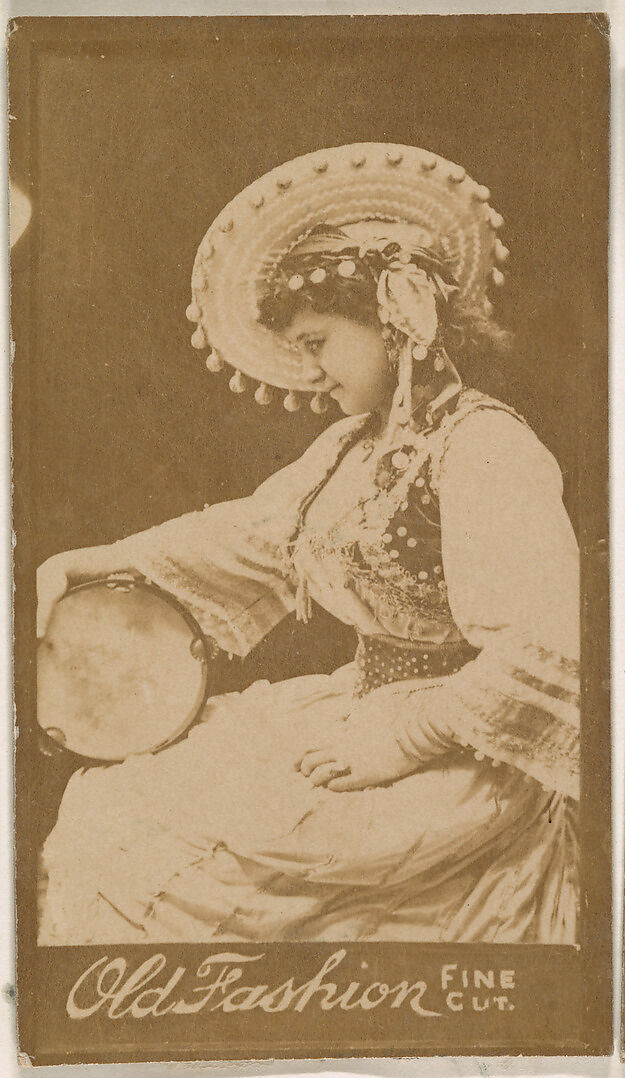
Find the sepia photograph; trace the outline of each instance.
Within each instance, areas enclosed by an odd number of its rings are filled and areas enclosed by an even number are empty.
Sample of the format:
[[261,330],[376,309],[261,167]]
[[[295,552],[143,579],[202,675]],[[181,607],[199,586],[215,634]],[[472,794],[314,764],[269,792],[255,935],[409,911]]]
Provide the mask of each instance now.
[[33,1063],[461,1054],[600,1054],[612,1050],[611,985],[607,305],[609,110],[609,31],[602,15],[16,19],[10,32],[11,330],[13,352],[17,935],[20,1051]]

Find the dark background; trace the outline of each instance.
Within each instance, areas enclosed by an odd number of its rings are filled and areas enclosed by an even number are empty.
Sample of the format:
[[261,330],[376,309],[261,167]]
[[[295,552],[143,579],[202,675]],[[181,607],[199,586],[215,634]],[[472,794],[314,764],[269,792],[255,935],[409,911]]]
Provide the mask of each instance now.
[[[33,964],[35,847],[53,819],[58,794],[76,761],[45,763],[34,746],[34,569],[56,550],[108,541],[209,503],[250,493],[265,476],[298,456],[335,413],[320,418],[305,410],[294,415],[230,394],[225,376],[209,375],[190,343],[192,327],[185,318],[194,253],[213,217],[240,189],[265,171],[304,152],[352,141],[390,141],[423,146],[465,166],[470,175],[490,188],[492,205],[506,218],[500,237],[512,251],[503,288],[494,297],[500,322],[517,334],[500,395],[518,407],[556,456],[564,472],[566,503],[586,554],[583,564],[584,692],[583,873],[585,892],[583,1044],[609,1044],[609,763],[607,561],[607,274],[608,42],[600,16],[534,16],[17,20],[9,41],[12,176],[31,196],[34,218],[12,256],[12,325],[14,361],[16,699],[19,717],[17,855],[20,906],[22,1038],[34,1046],[39,967]],[[223,689],[335,666],[353,657],[352,635],[318,609],[309,627],[287,620],[243,662],[224,663],[218,684]]]

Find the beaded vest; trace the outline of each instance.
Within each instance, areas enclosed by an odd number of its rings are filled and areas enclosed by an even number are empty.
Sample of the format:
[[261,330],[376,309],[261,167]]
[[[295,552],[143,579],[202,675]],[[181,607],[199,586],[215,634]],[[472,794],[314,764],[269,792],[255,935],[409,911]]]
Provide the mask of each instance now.
[[[379,461],[375,483],[378,491],[361,500],[355,510],[324,534],[308,531],[305,526],[306,508],[340,462],[341,455],[354,442],[348,438],[323,479],[308,496],[300,510],[300,526],[293,547],[295,551],[301,542],[314,550],[317,557],[332,559],[340,568],[341,577],[374,610],[386,613],[385,623],[401,625],[400,634],[360,635],[355,658],[358,674],[355,693],[360,696],[383,684],[408,678],[437,677],[454,673],[479,653],[460,636],[448,602],[443,561],[438,487],[441,467],[449,437],[456,424],[471,410],[489,408],[516,413],[508,406],[470,390],[463,390],[459,400],[451,401],[429,430],[423,431],[423,445],[398,445]],[[297,614],[306,621],[312,609],[305,575],[299,579]],[[449,626],[449,638],[436,643],[423,637],[422,626],[429,621]]]

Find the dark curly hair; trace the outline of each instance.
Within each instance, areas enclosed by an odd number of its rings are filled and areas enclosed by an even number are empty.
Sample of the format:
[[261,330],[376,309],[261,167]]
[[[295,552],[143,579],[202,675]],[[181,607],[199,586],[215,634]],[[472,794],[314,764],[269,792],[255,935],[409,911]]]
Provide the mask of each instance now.
[[[399,244],[391,243],[382,251],[359,252],[357,246],[349,249],[349,237],[339,228],[323,225],[316,228],[283,259],[259,303],[259,321],[280,334],[288,327],[297,313],[307,309],[320,313],[336,314],[365,325],[379,325],[377,293],[377,279],[385,264],[399,253]],[[422,268],[435,283],[439,328],[431,349],[444,348],[458,365],[464,382],[501,396],[501,378],[497,378],[511,349],[512,334],[501,328],[480,305],[465,301],[454,288],[453,271],[441,250],[419,248],[411,253],[411,261]],[[347,258],[354,262],[354,270],[348,277],[337,272],[339,264]],[[315,282],[309,278],[314,270],[325,270],[325,276]],[[288,286],[294,276],[301,278],[300,287],[294,290]],[[430,363],[419,365],[424,378],[428,378]],[[399,331],[384,334],[398,344]]]

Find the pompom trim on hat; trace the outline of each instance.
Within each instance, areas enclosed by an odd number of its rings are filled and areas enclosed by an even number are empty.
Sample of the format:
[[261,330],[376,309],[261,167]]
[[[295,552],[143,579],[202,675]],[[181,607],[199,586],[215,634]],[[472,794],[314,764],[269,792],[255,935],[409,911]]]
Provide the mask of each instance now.
[[[348,226],[370,224],[370,235],[412,229],[444,248],[461,296],[487,309],[489,287],[504,281],[499,266],[509,253],[496,235],[504,220],[489,204],[490,191],[469,177],[464,169],[428,151],[414,147],[380,143],[365,143],[331,148],[304,155],[267,173],[243,190],[218,215],[199,246],[192,275],[192,300],[186,315],[197,324],[192,343],[198,348],[209,348],[235,371],[235,391],[241,392],[245,375],[260,383],[289,390],[287,409],[299,406],[298,391],[314,394],[306,361],[300,350],[258,321],[259,303],[272,275],[285,256],[319,225]],[[354,270],[348,257],[338,271],[347,277]],[[288,284],[295,291],[303,286],[296,273]]]

